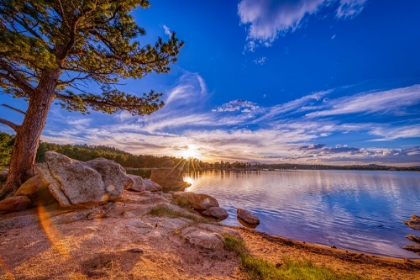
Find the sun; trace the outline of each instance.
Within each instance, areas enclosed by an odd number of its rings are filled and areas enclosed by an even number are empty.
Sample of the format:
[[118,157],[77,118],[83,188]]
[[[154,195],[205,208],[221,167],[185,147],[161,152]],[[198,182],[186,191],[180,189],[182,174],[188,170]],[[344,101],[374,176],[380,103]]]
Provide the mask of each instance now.
[[192,145],[189,145],[185,150],[181,151],[180,156],[184,157],[185,158],[195,158],[199,159],[201,156],[201,155],[198,151],[196,146]]

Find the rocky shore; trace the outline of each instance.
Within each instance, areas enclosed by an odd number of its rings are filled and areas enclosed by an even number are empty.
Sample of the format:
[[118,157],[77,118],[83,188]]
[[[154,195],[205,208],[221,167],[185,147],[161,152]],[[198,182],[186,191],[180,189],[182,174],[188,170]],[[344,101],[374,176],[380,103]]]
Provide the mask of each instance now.
[[[226,248],[226,239],[232,237],[243,240],[250,254],[281,267],[285,258],[310,260],[315,264],[328,267],[341,273],[353,273],[369,279],[420,279],[420,261],[390,259],[343,251],[269,235],[243,227],[230,227],[221,225],[219,221],[226,217],[227,213],[218,203],[216,199],[204,194],[193,194],[180,191],[187,186],[177,179],[178,175],[164,176],[161,171],[155,181],[178,180],[176,192],[170,189],[170,185],[164,182],[166,192],[162,192],[161,185],[153,181],[127,175],[119,166],[100,159],[84,163],[71,160],[61,155],[50,153],[46,163],[37,167],[39,175],[33,178],[11,198],[0,202],[0,279],[238,279],[249,279],[249,275],[235,252]],[[247,222],[256,223],[255,216],[239,211]]]

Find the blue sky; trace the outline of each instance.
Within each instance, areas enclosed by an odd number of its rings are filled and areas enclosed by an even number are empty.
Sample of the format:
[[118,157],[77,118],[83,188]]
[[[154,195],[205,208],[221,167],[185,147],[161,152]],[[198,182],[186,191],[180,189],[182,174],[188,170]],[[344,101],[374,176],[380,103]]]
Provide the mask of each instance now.
[[[86,116],[61,110],[57,105],[52,107],[42,137],[44,141],[59,143],[85,143],[95,145],[109,145],[137,154],[193,156],[209,162],[224,160],[275,163],[344,164],[420,165],[420,16],[420,1],[414,0],[397,1],[383,0],[296,0],[184,1],[151,0],[151,8],[132,12],[136,22],[148,33],[139,39],[142,44],[154,42],[158,36],[165,38],[173,31],[186,43],[170,73],[165,75],[152,74],[140,80],[127,80],[121,89],[133,94],[141,94],[153,89],[164,94],[165,107],[149,116],[133,117],[124,112],[112,115],[94,112]],[[26,103],[1,93],[1,101],[25,110]],[[22,117],[1,106],[0,115],[19,123]],[[12,132],[7,126],[1,126],[0,130]]]

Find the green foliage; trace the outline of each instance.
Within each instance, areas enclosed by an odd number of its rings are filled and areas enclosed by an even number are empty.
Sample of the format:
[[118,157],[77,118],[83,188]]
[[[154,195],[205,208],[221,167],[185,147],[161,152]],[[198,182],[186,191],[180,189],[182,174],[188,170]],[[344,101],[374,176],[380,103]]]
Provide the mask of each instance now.
[[[138,7],[146,8],[150,6],[148,0],[84,0],[80,1],[66,0],[0,0],[0,85],[6,93],[29,99],[40,91],[51,90],[51,86],[44,87],[51,73],[58,73],[58,80],[53,83],[55,97],[63,109],[88,113],[88,108],[111,114],[123,109],[134,115],[150,114],[164,105],[159,99],[161,95],[152,91],[141,96],[127,94],[115,88],[119,81],[129,78],[139,79],[152,72],[159,73],[168,73],[170,69],[168,65],[177,61],[176,57],[183,45],[174,34],[165,42],[159,37],[154,45],[143,45],[137,40],[147,32],[136,24],[130,12]],[[86,91],[92,81],[101,88],[101,94],[96,94]]]
[[3,132],[0,132],[0,168],[9,164],[13,145],[13,136]]
[[339,273],[327,267],[315,265],[309,260],[293,260],[289,258],[283,258],[278,268],[276,266],[263,259],[255,257],[248,253],[245,244],[243,240],[227,234],[224,237],[224,249],[237,253],[240,257],[242,267],[247,273],[250,279],[257,280],[314,280],[361,280],[365,278],[352,274]]

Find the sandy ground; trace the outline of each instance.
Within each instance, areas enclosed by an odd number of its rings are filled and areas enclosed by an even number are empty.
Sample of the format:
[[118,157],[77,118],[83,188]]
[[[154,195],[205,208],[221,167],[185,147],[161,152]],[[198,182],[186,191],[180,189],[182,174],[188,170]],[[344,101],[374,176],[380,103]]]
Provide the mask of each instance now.
[[348,253],[268,235],[244,228],[233,228],[197,222],[198,216],[186,210],[181,217],[152,216],[149,211],[156,206],[180,210],[168,202],[171,196],[160,194],[139,194],[126,192],[122,201],[92,208],[80,209],[60,209],[55,206],[49,207],[41,207],[16,213],[0,214],[0,279],[186,279],[246,279],[246,275],[240,268],[238,257],[232,252],[226,251],[223,247],[207,248],[186,237],[185,229],[192,229],[200,236],[211,236],[226,233],[241,236],[252,254],[266,259],[274,264],[280,263],[284,256],[312,259],[315,263],[329,266],[338,271],[353,272],[378,279],[420,279],[420,262],[387,259],[358,254]]

